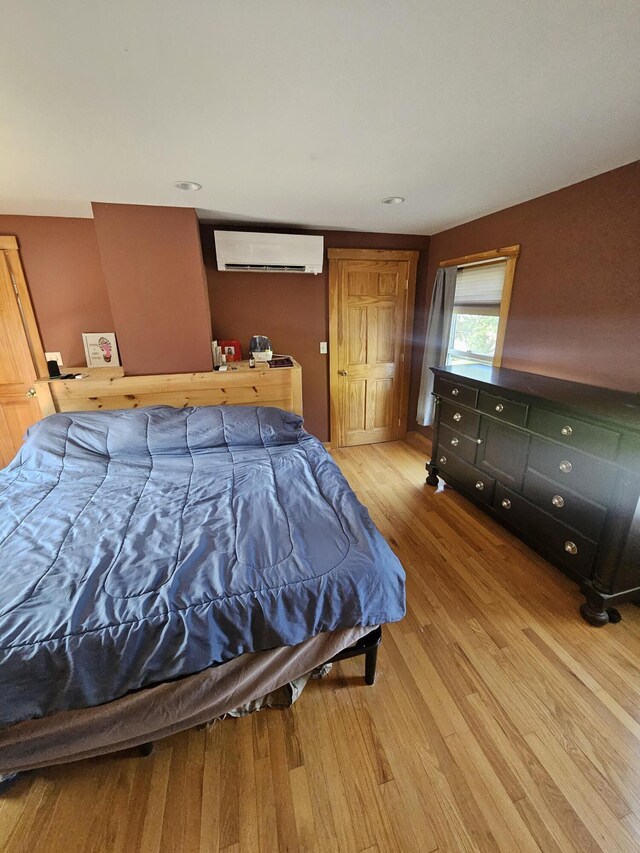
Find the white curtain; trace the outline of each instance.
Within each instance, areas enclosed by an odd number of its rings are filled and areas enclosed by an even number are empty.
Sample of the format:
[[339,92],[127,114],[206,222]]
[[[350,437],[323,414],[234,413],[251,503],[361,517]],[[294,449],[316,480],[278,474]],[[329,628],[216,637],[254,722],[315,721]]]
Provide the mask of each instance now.
[[438,268],[434,286],[429,316],[424,354],[420,389],[418,401],[417,418],[418,423],[424,426],[432,424],[434,409],[434,400],[432,395],[434,376],[429,367],[445,365],[448,348],[456,285],[457,266]]

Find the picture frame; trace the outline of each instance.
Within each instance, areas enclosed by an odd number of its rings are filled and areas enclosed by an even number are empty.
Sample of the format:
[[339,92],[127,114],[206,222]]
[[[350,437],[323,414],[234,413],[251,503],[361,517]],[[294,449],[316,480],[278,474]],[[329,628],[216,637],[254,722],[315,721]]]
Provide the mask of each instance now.
[[87,367],[93,368],[106,367],[121,367],[115,333],[109,332],[107,333],[83,333],[82,335]]

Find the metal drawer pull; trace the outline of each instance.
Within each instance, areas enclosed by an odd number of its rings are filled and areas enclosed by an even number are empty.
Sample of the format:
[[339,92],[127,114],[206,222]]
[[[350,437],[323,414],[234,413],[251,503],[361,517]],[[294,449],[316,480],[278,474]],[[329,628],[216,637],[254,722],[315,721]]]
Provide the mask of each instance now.
[[564,460],[560,462],[559,466],[559,470],[564,473],[570,473],[572,470],[572,463],[566,460]]
[[504,409],[504,408],[503,404],[499,403],[495,406],[495,411],[499,413],[501,413]]
[[459,443],[459,439],[456,437],[455,437],[451,439],[450,444],[455,447],[457,447]]
[[476,443],[479,445],[483,443],[483,439],[479,438],[477,440],[476,438]]
[[439,458],[439,462],[442,464],[446,464],[447,460],[446,455],[445,457],[444,455]]
[[477,481],[475,485],[475,488],[481,491],[484,489],[485,485],[483,482],[484,481]]
[[456,412],[453,416],[453,420],[457,422],[458,422],[462,419],[462,415],[458,412]]
[[451,392],[452,396],[457,396],[459,393],[459,389],[457,388],[453,388]]
[[506,509],[510,509],[511,507],[511,502],[508,498],[504,498],[501,503],[501,506]]
[[561,434],[564,436],[571,436],[573,431],[571,426],[567,425],[561,428]]
[[561,508],[564,506],[565,502],[562,496],[558,495],[554,495],[551,502],[554,507]]
[[577,545],[571,541],[567,541],[564,546],[566,552],[572,555],[577,555],[578,551]]

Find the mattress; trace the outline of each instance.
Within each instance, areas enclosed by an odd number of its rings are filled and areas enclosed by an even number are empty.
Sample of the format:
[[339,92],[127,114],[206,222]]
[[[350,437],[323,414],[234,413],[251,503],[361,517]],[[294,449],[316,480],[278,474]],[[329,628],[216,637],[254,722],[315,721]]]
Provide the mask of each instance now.
[[136,410],[56,414],[32,426],[20,454],[0,475],[0,728],[58,711],[96,706],[144,687],[195,673],[245,653],[295,645],[322,632],[396,621],[404,615],[404,571],[320,441],[303,431],[301,417],[269,407],[154,407]]

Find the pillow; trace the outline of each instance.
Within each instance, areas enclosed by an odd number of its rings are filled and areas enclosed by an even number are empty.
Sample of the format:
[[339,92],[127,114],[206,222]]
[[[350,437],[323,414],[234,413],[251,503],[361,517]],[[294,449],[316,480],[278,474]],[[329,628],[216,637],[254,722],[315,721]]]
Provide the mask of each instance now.
[[221,449],[249,447],[271,447],[297,443],[303,432],[301,417],[274,407],[250,406],[225,406],[174,408],[166,405],[139,409],[93,412],[61,413],[44,419],[29,429],[24,446],[13,464],[19,461],[23,468],[34,470],[75,470],[77,463],[82,471],[96,463],[103,466],[109,459],[132,463],[159,456],[185,456]]

